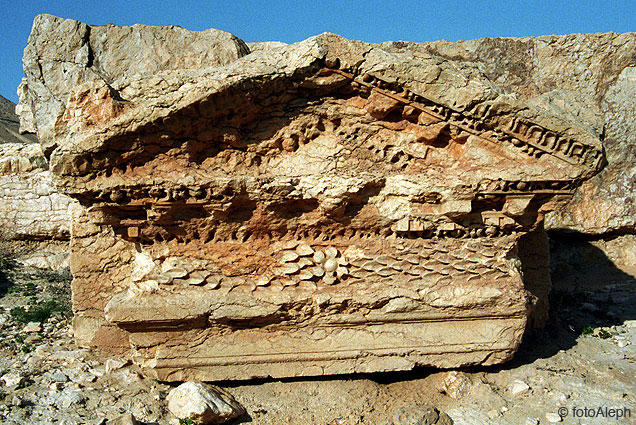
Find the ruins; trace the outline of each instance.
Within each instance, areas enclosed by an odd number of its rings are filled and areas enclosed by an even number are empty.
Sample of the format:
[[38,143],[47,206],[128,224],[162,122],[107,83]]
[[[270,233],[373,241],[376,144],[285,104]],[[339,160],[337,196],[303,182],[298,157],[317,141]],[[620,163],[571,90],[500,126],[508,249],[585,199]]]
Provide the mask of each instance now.
[[0,95],[0,200],[0,240],[59,240],[68,241],[70,234],[69,208],[71,200],[57,192],[48,169],[48,165],[35,136],[31,134],[20,135],[19,130],[19,120],[14,111],[15,105]]
[[598,134],[552,110],[542,109],[515,99],[473,67],[429,54],[388,51],[380,47],[326,33],[292,45],[252,49],[235,37],[221,31],[190,32],[177,27],[91,26],[42,14],[37,18],[24,57],[25,78],[21,87],[19,111],[24,129],[37,132],[59,190],[74,199],[71,249],[75,338],[79,344],[115,353],[126,353],[163,381],[240,379],[404,370],[419,366],[452,367],[499,364],[512,358],[528,326],[540,326],[545,321],[550,283],[547,240],[542,225],[544,215],[571,197],[574,189],[602,169],[604,157]]

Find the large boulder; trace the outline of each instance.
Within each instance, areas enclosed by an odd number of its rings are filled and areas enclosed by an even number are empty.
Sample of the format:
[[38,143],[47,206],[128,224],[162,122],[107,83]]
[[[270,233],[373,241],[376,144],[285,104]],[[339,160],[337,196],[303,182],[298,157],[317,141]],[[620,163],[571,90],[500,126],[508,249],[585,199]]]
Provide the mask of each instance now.
[[[419,365],[445,367],[497,364],[512,358],[527,327],[544,322],[550,285],[547,239],[542,229],[543,216],[568,201],[578,186],[599,172],[605,162],[595,113],[582,106],[579,118],[549,102],[531,103],[513,97],[475,66],[426,53],[399,52],[326,33],[292,45],[263,46],[249,55],[244,43],[227,33],[189,33],[176,27],[96,27],[48,16],[39,16],[25,50],[24,117],[38,131],[59,190],[79,201],[73,217],[72,264],[75,336],[79,344],[118,352],[133,351],[136,360],[165,380],[218,380],[403,370]],[[206,34],[215,35],[206,57],[220,59],[196,63],[191,49],[170,49],[177,35],[191,40]],[[136,43],[138,31],[160,41],[152,50],[167,53],[146,58],[152,63],[129,68],[132,58],[145,57],[145,44]]]

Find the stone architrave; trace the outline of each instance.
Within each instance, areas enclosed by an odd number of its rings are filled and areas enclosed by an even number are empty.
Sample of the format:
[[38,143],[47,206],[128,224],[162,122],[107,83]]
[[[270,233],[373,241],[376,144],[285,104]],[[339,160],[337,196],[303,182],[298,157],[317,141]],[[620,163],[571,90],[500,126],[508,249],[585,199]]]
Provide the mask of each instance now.
[[[169,381],[241,379],[405,370],[418,366],[454,367],[497,364],[512,358],[527,327],[544,322],[550,285],[547,244],[542,228],[543,215],[570,197],[576,187],[599,171],[605,158],[597,135],[544,109],[538,110],[505,94],[475,68],[432,56],[389,53],[379,47],[325,33],[296,44],[251,52],[241,41],[220,32],[191,33],[172,27],[95,27],[42,15],[25,51],[24,107],[46,150],[58,189],[80,201],[73,218],[71,262],[76,339],[80,345],[115,352],[126,352],[160,379]],[[237,53],[209,63],[195,63],[196,52],[154,46],[168,59],[131,72],[117,65],[144,54],[146,44],[132,42],[147,36],[153,40],[198,39],[206,34],[211,38],[209,59],[215,51]],[[55,104],[36,103],[41,87],[60,87]],[[60,72],[69,57],[71,73]]]

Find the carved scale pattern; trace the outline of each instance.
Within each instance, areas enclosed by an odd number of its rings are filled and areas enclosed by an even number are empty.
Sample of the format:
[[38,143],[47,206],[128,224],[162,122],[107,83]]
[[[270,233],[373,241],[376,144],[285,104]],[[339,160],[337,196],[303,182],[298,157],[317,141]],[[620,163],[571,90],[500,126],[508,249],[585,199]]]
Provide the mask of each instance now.
[[394,279],[399,278],[417,287],[423,280],[428,285],[446,285],[459,281],[494,280],[504,278],[512,271],[504,255],[509,249],[509,242],[505,240],[478,239],[473,241],[467,241],[458,247],[451,248],[441,244],[429,244],[424,241],[410,241],[394,244],[389,253],[377,253],[352,247],[342,248],[316,241],[289,241],[284,244],[284,248],[274,249],[272,254],[279,262],[268,271],[257,276],[243,277],[227,277],[209,271],[219,269],[213,264],[181,261],[177,258],[171,257],[157,263],[157,268],[133,285],[141,292],[157,290],[161,288],[179,291],[179,287],[203,286],[209,290],[231,291],[235,289],[251,291],[258,290],[284,290],[298,287],[304,290],[312,290],[337,285],[356,285],[363,281],[390,284]]

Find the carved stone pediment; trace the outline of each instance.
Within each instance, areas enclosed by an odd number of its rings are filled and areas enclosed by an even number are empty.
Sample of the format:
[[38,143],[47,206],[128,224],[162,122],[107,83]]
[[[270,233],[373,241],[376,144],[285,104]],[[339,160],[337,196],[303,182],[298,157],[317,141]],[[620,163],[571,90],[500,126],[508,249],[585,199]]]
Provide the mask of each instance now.
[[76,337],[81,343],[115,351],[131,350],[137,360],[166,380],[300,376],[409,369],[417,365],[453,367],[504,362],[512,357],[530,320],[539,324],[545,318],[549,283],[546,242],[541,230],[542,215],[602,167],[603,155],[597,136],[506,96],[476,71],[435,57],[412,58],[326,33],[294,45],[250,54],[227,64],[194,70],[177,68],[110,81],[88,78],[70,88],[65,105],[55,119],[50,163],[60,188],[81,202],[74,219],[73,260]]

